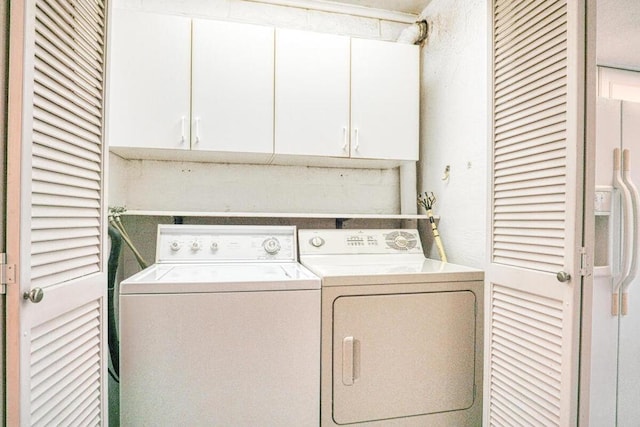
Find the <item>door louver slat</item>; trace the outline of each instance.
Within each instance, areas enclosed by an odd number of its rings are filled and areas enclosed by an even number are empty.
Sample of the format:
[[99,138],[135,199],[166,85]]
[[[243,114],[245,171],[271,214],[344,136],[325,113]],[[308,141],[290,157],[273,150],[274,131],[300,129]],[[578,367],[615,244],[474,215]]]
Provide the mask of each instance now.
[[78,238],[74,239],[68,238],[64,240],[52,241],[45,241],[41,243],[34,243],[32,247],[32,254],[40,254],[52,251],[60,251],[67,249],[83,248],[89,246],[96,245],[100,242],[98,236],[94,236],[90,237]]
[[[92,110],[95,115],[100,115],[100,92],[95,88],[89,86],[81,79],[73,73],[68,74],[68,70],[62,69],[63,65],[45,52],[41,51],[39,56],[36,56],[35,61],[36,70],[35,77],[38,83],[52,88],[57,84],[61,86],[65,89],[67,94],[72,94],[71,99],[75,98],[72,102],[79,105],[82,103],[89,106],[88,111]],[[50,81],[56,82],[54,85],[44,84]]]
[[36,96],[35,101],[38,107],[46,109],[50,111],[60,118],[67,121],[71,120],[80,127],[89,132],[100,134],[101,117],[92,116],[83,109],[70,102],[65,102],[64,110],[57,102],[61,99],[68,101],[63,94],[57,93],[52,90],[38,86],[36,89]]
[[[58,139],[45,134],[40,133],[36,131],[34,134],[34,143],[40,146],[46,147],[75,157],[81,159],[88,160],[98,165],[101,159],[99,153],[82,148],[63,140]],[[99,170],[99,167],[95,166],[94,169]]]
[[504,64],[502,68],[494,76],[496,85],[500,84],[502,86],[506,80],[519,79],[525,78],[543,68],[544,65],[551,66],[563,58],[562,52],[566,49],[566,43],[559,43],[555,45],[547,46],[547,50],[539,49],[535,56],[523,57],[518,60]]
[[563,41],[563,36],[566,30],[562,19],[552,23],[553,27],[546,28],[543,35],[538,34],[538,38],[533,39],[523,34],[524,39],[520,42],[514,44],[510,42],[505,45],[505,49],[500,52],[497,50],[495,60],[498,67],[502,61],[506,61],[510,63],[513,61],[517,62],[530,59],[531,52],[547,51],[550,47],[558,45]]
[[43,240],[34,240],[33,243],[36,244],[41,241],[43,242],[60,240],[64,240],[66,238],[73,239],[81,237],[95,236],[98,237],[99,235],[98,231],[94,228],[90,227],[84,228],[77,227],[72,229],[55,229],[43,230],[38,234]]
[[[49,321],[32,329],[31,334],[32,369],[31,382],[31,416],[30,423],[35,426],[60,425],[59,421],[78,400],[87,402],[93,412],[100,409],[100,333],[100,303],[93,301]],[[91,396],[88,402],[84,396]],[[63,340],[58,342],[59,337]]]
[[515,150],[511,151],[507,149],[496,150],[495,156],[496,160],[500,163],[522,159],[526,159],[531,156],[534,157],[542,155],[546,153],[563,151],[566,156],[566,148],[564,142],[561,137],[561,135],[549,135],[544,138],[545,140],[538,144],[533,143],[529,147],[521,145],[521,150]]
[[60,415],[66,418],[61,419],[58,425],[98,426],[100,426],[100,413],[99,409],[92,405],[92,401],[100,396],[97,391],[92,391],[91,393],[85,396],[84,400],[77,399],[75,407],[70,406],[67,411],[62,412]]
[[538,15],[534,15],[531,20],[519,26],[517,32],[511,34],[511,37],[505,36],[501,37],[495,44],[495,50],[498,54],[502,54],[506,51],[502,48],[505,46],[518,46],[523,43],[526,43],[529,38],[540,30],[553,29],[560,25],[563,21],[565,11],[560,4],[559,6],[549,9],[545,12]]
[[33,193],[35,194],[56,195],[72,197],[83,199],[90,199],[95,200],[95,198],[99,196],[99,191],[89,188],[72,186],[66,185],[51,181],[40,181],[33,184]]
[[[88,141],[76,136],[43,122],[34,122],[34,131],[55,139],[62,142],[76,147],[83,150],[87,151],[83,157],[88,157],[92,155],[100,155],[99,147],[94,142]],[[38,144],[53,146],[53,144],[47,144],[47,141],[38,140]],[[35,134],[34,139],[39,135]]]
[[496,100],[497,106],[510,101],[517,103],[522,103],[541,96],[545,96],[550,92],[559,88],[563,88],[566,84],[566,77],[561,69],[548,74],[541,78],[521,87],[515,86],[511,90],[496,94]]
[[[90,181],[97,182],[100,175],[98,171],[91,170],[78,166],[61,163],[45,157],[34,157],[33,165],[34,169],[34,178],[42,171],[45,172],[52,172],[83,179]],[[94,188],[98,187],[97,185],[93,185],[88,188]]]
[[[541,361],[533,358],[521,357],[517,351],[506,346],[503,347],[494,349],[493,356],[495,359],[500,361],[500,365],[507,365],[509,370],[516,370],[519,372],[524,372],[529,373],[538,379],[538,384],[550,384],[539,379],[543,376],[552,372],[556,375],[560,374],[559,366],[552,364],[541,363]],[[558,390],[560,387],[560,382],[556,381],[552,386],[553,390]],[[545,389],[546,396],[551,394]]]
[[[527,400],[535,405],[536,411],[548,415],[550,411],[545,406],[545,399],[553,397],[547,390],[548,384],[542,381],[528,372],[524,372],[514,367],[508,363],[502,364],[495,370],[496,377],[504,383],[510,383],[516,386],[519,394],[527,396]],[[546,418],[550,420],[557,416],[558,412],[553,413],[551,417],[547,415]],[[556,412],[559,408],[555,407]]]
[[97,255],[86,256],[86,257],[70,259],[64,261],[60,261],[55,264],[49,264],[32,268],[32,285],[35,287],[47,287],[95,272],[94,265],[100,262],[100,257]]
[[560,203],[564,201],[563,194],[555,194],[547,192],[541,192],[541,194],[535,194],[533,195],[525,194],[521,197],[514,196],[508,197],[504,197],[495,203],[495,207],[504,206],[520,206],[544,204],[555,203]]
[[84,139],[98,145],[100,142],[100,135],[86,130],[74,123],[72,123],[56,116],[55,111],[50,111],[45,108],[38,108],[42,106],[36,101],[34,112],[34,119],[46,123],[67,133]]
[[102,42],[104,35],[102,27],[104,24],[104,5],[95,3],[97,7],[99,18],[95,22],[101,25],[96,25],[93,19],[87,19],[81,15],[79,10],[71,5],[74,4],[66,0],[51,0],[46,3],[60,15],[58,16],[66,16],[67,26],[75,29],[77,34],[83,36],[88,40],[92,40],[95,44],[94,49],[102,54]]
[[520,120],[528,116],[533,108],[539,111],[543,111],[551,109],[560,105],[566,104],[566,98],[562,95],[562,91],[559,91],[556,97],[552,95],[543,100],[535,100],[532,105],[531,102],[518,105],[505,111],[500,114],[496,114],[496,126],[502,126]]
[[[77,228],[99,227],[100,223],[99,219],[86,217],[84,218],[32,218],[32,229],[39,231],[32,239],[33,242],[42,241],[45,239],[39,237],[39,235],[54,231],[57,229],[71,232]],[[40,232],[40,230],[44,230],[44,232]]]
[[[524,360],[519,367],[508,362],[511,358],[497,359],[491,372],[492,406],[491,416],[501,415],[506,419],[516,420],[520,423],[535,425],[559,425],[560,389],[558,374],[561,357],[562,341],[562,301],[545,299],[494,284],[491,297],[493,303],[498,307],[504,307],[508,302],[509,310],[494,311],[492,321],[492,346],[499,353],[517,352],[517,360]],[[533,375],[529,373],[530,365],[538,367],[534,380],[525,380]],[[543,320],[546,339],[541,339],[539,324]],[[559,368],[552,370],[548,368],[554,365]],[[534,392],[541,387],[545,392]],[[503,425],[494,419],[495,425]],[[543,317],[539,313],[546,313]]]
[[101,62],[99,58],[98,52],[88,49],[82,38],[73,33],[69,34],[68,29],[63,27],[63,32],[55,33],[51,32],[59,28],[60,21],[54,22],[49,14],[43,11],[44,7],[38,10],[36,17],[43,24],[40,28],[40,33],[60,50],[66,54],[71,59],[81,58],[81,65],[90,72],[98,74],[101,67]]
[[540,16],[545,17],[559,6],[557,1],[551,0],[542,0],[544,1],[527,2],[523,2],[524,7],[510,11],[502,15],[496,14],[494,19],[495,27],[495,36],[494,34],[495,44],[510,36],[515,37],[526,30],[528,23]]
[[[101,46],[95,39],[91,41],[91,37],[86,32],[78,32],[78,28],[72,17],[62,9],[58,7],[53,7],[49,4],[41,3],[40,8],[49,21],[47,25],[50,28],[60,28],[82,48],[84,53],[99,63],[104,63]],[[72,28],[75,27],[75,33],[68,30]],[[55,22],[52,25],[51,21]]]
[[100,171],[100,163],[92,160],[85,160],[84,157],[88,157],[91,153],[86,153],[86,155],[82,157],[70,154],[56,149],[50,146],[38,144],[35,143],[33,155],[42,158],[51,160],[74,167],[80,168],[99,173]]
[[[69,65],[60,60],[59,58],[45,50],[41,46],[36,45],[36,63],[39,67],[42,64],[47,64],[38,69],[43,72],[51,71],[50,76],[58,81],[67,79],[75,84],[90,96],[83,96],[87,101],[91,101],[92,98],[101,99],[101,89],[100,85],[90,83]],[[100,107],[99,101],[94,101],[96,106]]]

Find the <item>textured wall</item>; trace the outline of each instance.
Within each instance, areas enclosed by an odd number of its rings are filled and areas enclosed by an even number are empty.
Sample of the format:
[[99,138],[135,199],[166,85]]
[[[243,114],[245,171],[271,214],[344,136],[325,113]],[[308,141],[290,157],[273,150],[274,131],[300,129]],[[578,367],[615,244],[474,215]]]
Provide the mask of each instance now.
[[[488,143],[488,74],[487,70],[488,42],[487,3],[482,0],[433,0],[421,15],[430,23],[430,33],[422,51],[421,126],[421,158],[418,187],[423,191],[433,191],[437,199],[433,213],[440,215],[439,230],[450,262],[482,268],[486,260],[486,220],[488,181],[487,167]],[[447,164],[450,168],[449,180],[442,180]]]

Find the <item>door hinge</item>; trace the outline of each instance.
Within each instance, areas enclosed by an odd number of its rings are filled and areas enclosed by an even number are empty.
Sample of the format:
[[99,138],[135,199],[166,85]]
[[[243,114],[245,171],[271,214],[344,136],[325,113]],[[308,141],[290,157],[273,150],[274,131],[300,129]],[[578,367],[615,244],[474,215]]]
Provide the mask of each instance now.
[[6,253],[0,253],[0,294],[6,294],[6,286],[15,283],[15,264],[7,265],[7,257]]
[[589,257],[587,253],[587,251],[585,247],[580,247],[579,251],[580,255],[580,270],[579,272],[581,276],[585,276],[589,275],[591,267],[589,261]]

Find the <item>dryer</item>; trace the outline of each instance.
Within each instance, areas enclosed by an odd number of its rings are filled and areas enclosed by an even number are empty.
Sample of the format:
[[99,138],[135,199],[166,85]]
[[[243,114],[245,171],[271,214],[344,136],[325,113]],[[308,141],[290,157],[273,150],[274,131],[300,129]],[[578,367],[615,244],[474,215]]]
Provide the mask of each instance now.
[[353,425],[366,426],[463,426],[482,425],[483,312],[483,271],[425,258],[417,230],[336,230],[299,230],[300,262],[322,278],[321,414],[321,426]]
[[121,425],[126,426],[317,426],[319,417],[320,279],[297,263],[296,227],[159,225],[156,263],[121,283],[120,296]]

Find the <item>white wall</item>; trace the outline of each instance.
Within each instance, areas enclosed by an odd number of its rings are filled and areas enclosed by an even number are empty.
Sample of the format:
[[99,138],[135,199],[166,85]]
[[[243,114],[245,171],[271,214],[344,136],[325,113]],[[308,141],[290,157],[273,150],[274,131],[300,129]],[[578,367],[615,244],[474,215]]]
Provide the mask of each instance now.
[[[437,199],[433,213],[440,216],[439,229],[449,261],[481,268],[485,265],[486,239],[488,128],[487,71],[488,49],[488,31],[487,2],[483,0],[433,0],[421,15],[430,25],[429,36],[422,50],[421,129],[421,157],[418,186],[421,192],[428,191],[434,193]],[[441,179],[448,164],[450,168],[449,180]],[[435,258],[437,253],[432,250]]]

